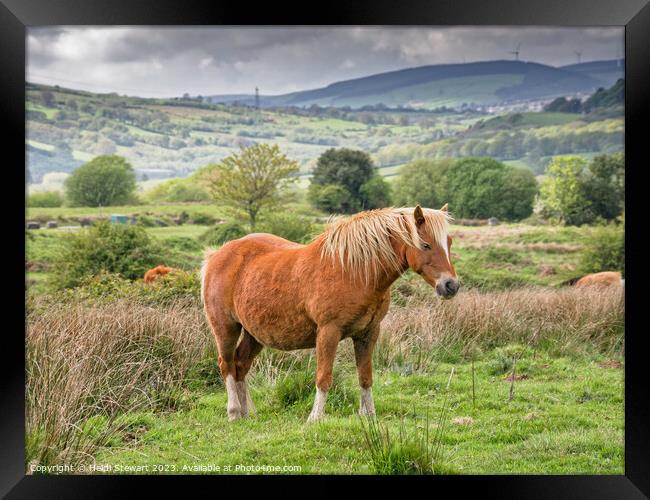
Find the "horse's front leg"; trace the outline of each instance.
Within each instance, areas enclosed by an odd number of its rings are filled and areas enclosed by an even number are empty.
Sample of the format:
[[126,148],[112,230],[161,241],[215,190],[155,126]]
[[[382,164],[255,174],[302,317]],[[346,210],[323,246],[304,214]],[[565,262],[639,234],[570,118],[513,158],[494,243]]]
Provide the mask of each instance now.
[[332,384],[332,370],[338,344],[341,338],[341,333],[340,328],[329,325],[327,326],[318,328],[316,340],[316,359],[317,363],[316,376],[316,395],[313,407],[308,419],[308,422],[316,421],[324,416],[324,408],[328,392]]
[[375,409],[372,394],[372,384],[373,380],[372,365],[372,355],[374,347],[379,335],[379,325],[371,330],[367,337],[354,339],[354,349],[360,387],[360,405],[359,414],[367,416],[375,415]]

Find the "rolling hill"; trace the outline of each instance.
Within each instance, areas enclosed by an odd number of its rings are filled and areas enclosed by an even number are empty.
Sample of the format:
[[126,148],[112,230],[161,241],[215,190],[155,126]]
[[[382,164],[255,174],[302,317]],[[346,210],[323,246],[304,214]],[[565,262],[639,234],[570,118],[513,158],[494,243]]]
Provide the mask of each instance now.
[[[304,107],[313,105],[357,108],[362,106],[382,103],[392,107],[402,106],[428,108],[444,106],[479,105],[488,105],[514,101],[543,99],[579,93],[590,93],[599,87],[609,86],[608,81],[622,77],[622,67],[617,67],[616,61],[600,61],[558,68],[531,62],[501,60],[458,64],[430,65],[382,73],[355,79],[332,83],[326,87],[273,96],[260,96],[260,105],[265,107],[278,106],[295,106]],[[210,95],[211,102],[254,104],[256,98],[252,95]]]
[[564,70],[582,74],[596,79],[602,82],[602,87],[610,87],[619,79],[624,77],[624,60],[603,60],[599,61],[595,61],[565,66],[559,68]]

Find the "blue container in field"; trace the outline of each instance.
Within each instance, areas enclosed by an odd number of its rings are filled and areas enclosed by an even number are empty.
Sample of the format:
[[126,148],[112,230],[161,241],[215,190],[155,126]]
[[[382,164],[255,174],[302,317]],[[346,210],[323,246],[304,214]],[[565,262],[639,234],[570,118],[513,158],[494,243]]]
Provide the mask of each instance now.
[[127,224],[129,217],[125,215],[120,215],[115,214],[111,215],[111,223],[116,224]]

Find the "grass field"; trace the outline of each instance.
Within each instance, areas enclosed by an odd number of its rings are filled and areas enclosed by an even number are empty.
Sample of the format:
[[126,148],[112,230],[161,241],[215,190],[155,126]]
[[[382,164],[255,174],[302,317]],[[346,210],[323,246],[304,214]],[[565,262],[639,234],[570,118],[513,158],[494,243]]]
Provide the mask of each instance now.
[[[449,391],[449,420],[442,441],[442,454],[438,468],[443,473],[481,474],[505,473],[592,474],[623,474],[623,374],[618,363],[605,363],[605,358],[553,358],[539,354],[534,361],[529,355],[521,361],[527,362],[526,378],[515,383],[515,396],[509,401],[510,382],[498,370],[499,357],[493,354],[491,359],[475,363],[475,405],[472,399],[472,372],[470,363],[433,363],[411,375],[406,366],[384,370],[376,375],[374,386],[376,407],[380,421],[396,440],[402,425],[411,436],[416,425],[421,431],[429,417],[432,436],[443,407],[445,388],[453,367],[454,375]],[[168,464],[169,472],[184,473],[202,465],[232,466],[234,473],[252,472],[235,467],[260,465],[301,466],[300,472],[310,474],[366,474],[375,472],[364,442],[361,418],[356,415],[358,393],[353,363],[339,362],[336,369],[344,373],[336,393],[330,399],[329,414],[324,421],[311,425],[305,424],[315,392],[306,388],[300,400],[287,404],[279,400],[277,386],[257,385],[251,390],[259,413],[254,417],[232,423],[227,422],[225,390],[187,394],[189,402],[168,414],[136,413],[123,417],[129,424],[95,457],[96,463],[125,468],[146,465],[151,472],[156,464]],[[290,372],[282,376],[300,381],[313,378]]]

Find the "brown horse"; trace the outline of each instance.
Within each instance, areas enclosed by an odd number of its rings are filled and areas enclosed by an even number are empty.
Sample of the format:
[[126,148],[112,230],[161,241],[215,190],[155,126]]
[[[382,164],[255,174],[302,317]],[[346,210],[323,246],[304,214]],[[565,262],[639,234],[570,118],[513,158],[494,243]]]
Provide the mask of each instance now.
[[147,284],[151,283],[159,276],[165,275],[173,271],[176,271],[176,269],[162,265],[156,267],[145,272],[144,277],[144,283]]
[[444,298],[450,298],[458,292],[459,284],[449,256],[452,241],[448,234],[448,214],[446,205],[440,210],[416,208],[391,208],[368,211],[335,222],[307,245],[297,244],[270,234],[254,234],[229,242],[206,258],[201,273],[204,309],[217,343],[220,370],[228,393],[227,413],[230,421],[246,415],[253,409],[245,378],[255,357],[264,346],[285,350],[316,348],[316,396],[309,422],[323,417],[327,393],[332,383],[332,368],[338,344],[344,338],[352,338],[361,392],[360,415],[371,415],[375,413],[371,390],[372,382],[372,353],[379,334],[380,323],[389,308],[391,284],[409,268],[419,274]]
[[578,287],[584,287],[597,286],[601,287],[618,286],[624,286],[624,280],[623,280],[620,272],[606,271],[607,272],[602,272],[585,275],[576,281],[575,286]]

